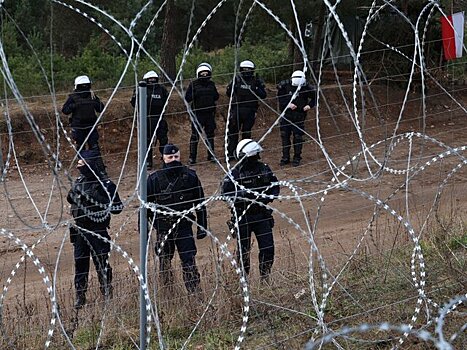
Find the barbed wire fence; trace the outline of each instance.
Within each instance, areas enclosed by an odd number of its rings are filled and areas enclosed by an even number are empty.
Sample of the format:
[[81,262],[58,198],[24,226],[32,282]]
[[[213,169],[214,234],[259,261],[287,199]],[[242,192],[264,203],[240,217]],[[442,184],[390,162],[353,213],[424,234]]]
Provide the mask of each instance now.
[[[199,241],[197,258],[204,298],[195,300],[185,292],[180,264],[173,262],[173,284],[160,285],[153,230],[149,235],[148,273],[144,299],[148,311],[147,348],[258,348],[374,348],[380,346],[399,348],[417,343],[441,349],[463,348],[465,344],[465,215],[466,115],[465,86],[446,86],[424,62],[425,33],[429,22],[437,15],[446,15],[438,2],[428,1],[414,24],[390,1],[374,2],[368,9],[360,42],[353,45],[337,12],[338,4],[323,0],[328,10],[327,23],[335,23],[346,43],[354,69],[345,81],[337,68],[325,72],[323,56],[316,62],[309,61],[302,36],[293,34],[263,1],[240,2],[247,9],[245,18],[238,18],[238,44],[247,33],[243,31],[253,11],[265,11],[275,25],[279,25],[302,54],[302,69],[317,87],[319,104],[309,114],[305,126],[304,160],[299,167],[279,167],[278,122],[283,115],[276,108],[275,87],[268,85],[268,97],[262,101],[253,134],[266,149],[262,156],[273,168],[282,191],[272,204],[262,205],[263,193],[255,193],[252,202],[271,209],[276,220],[274,231],[276,256],[269,285],[261,283],[254,267],[248,278],[235,258],[237,246],[234,234],[225,224],[233,203],[219,193],[221,181],[236,163],[226,162],[227,127],[232,103],[230,96],[223,96],[218,105],[216,140],[222,140],[224,152],[216,151],[216,163],[200,162],[194,167],[203,184],[209,217],[208,241]],[[134,86],[122,86],[125,74],[143,75],[135,68],[141,55],[150,58],[170,86],[170,97],[163,110],[170,127],[170,139],[181,147],[183,160],[189,147],[190,121],[197,119],[183,97],[190,73],[183,69],[199,35],[227,1],[219,1],[197,29],[190,20],[185,48],[175,81],[170,79],[148,49],[147,38],[167,3],[162,2],[142,38],[135,37],[132,31],[154,2],[148,1],[126,29],[121,21],[92,3],[80,0],[75,3],[52,0],[53,4],[82,15],[111,38],[128,60],[116,85],[96,92],[105,96],[105,107],[94,127],[100,129],[105,160],[126,208],[111,221],[112,240],[105,240],[112,246],[111,260],[114,271],[114,298],[106,301],[99,293],[97,280],[91,274],[88,303],[79,313],[73,309],[73,254],[68,239],[68,227],[73,224],[65,198],[72,182],[78,152],[58,110],[66,96],[55,92],[54,80],[47,81],[49,91],[40,96],[23,97],[9,68],[8,54],[0,40],[4,97],[1,102],[5,128],[0,131],[2,174],[0,241],[2,292],[0,298],[0,329],[4,348],[138,348],[139,292],[143,280],[138,253],[138,210],[147,208],[162,215],[165,209],[141,201],[138,192],[138,170],[136,166],[136,113],[128,104]],[[362,59],[372,23],[382,19],[377,15],[389,8],[410,23],[413,29],[412,57],[402,53],[403,49],[385,43],[382,52],[397,52],[410,63],[409,70],[399,75],[369,76]],[[117,25],[132,42],[128,48],[92,12]],[[259,67],[258,72],[270,70],[294,69],[290,66]],[[297,27],[301,27],[293,0],[290,4]],[[230,76],[237,74],[239,45]],[[405,82],[404,88],[394,92],[393,80]],[[194,211],[171,213],[180,220]],[[197,125],[202,145],[208,149],[202,129]],[[427,103],[439,99],[440,105]],[[326,25],[324,37],[330,36]]]

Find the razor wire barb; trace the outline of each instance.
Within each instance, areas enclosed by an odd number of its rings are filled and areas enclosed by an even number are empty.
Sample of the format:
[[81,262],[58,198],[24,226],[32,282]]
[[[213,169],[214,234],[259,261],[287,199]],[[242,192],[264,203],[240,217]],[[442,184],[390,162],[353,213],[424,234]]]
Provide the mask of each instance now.
[[[139,208],[173,218],[172,228],[160,238],[154,252],[159,257],[181,220],[187,220],[207,234],[216,266],[212,285],[207,287],[209,295],[180,345],[184,350],[197,341],[195,335],[207,332],[203,327],[216,307],[217,298],[240,299],[240,308],[235,310],[238,323],[228,325],[234,339],[229,345],[235,349],[248,348],[248,339],[255,336],[257,305],[272,307],[307,319],[307,325],[295,330],[290,338],[301,335],[307,338],[300,344],[307,349],[321,348],[330,342],[338,349],[345,349],[351,341],[359,343],[385,341],[383,333],[391,334],[393,347],[398,348],[413,337],[439,349],[452,349],[465,334],[465,313],[461,312],[467,298],[465,292],[439,300],[430,294],[429,273],[423,241],[428,238],[428,221],[438,213],[441,199],[447,188],[465,175],[467,145],[449,143],[430,134],[427,128],[427,81],[433,82],[464,119],[467,115],[466,102],[437,79],[427,66],[425,59],[428,26],[446,12],[437,1],[427,0],[414,20],[406,16],[393,0],[374,0],[367,9],[360,41],[352,42],[339,11],[344,1],[322,1],[327,11],[324,26],[322,56],[318,62],[310,62],[305,42],[314,36],[315,22],[301,19],[294,1],[284,2],[292,14],[292,21],[287,23],[265,1],[238,1],[233,41],[234,55],[230,76],[235,78],[240,54],[254,14],[261,11],[284,35],[300,54],[300,68],[310,75],[318,93],[317,106],[310,113],[315,133],[308,128],[299,128],[309,141],[305,146],[314,147],[325,167],[302,176],[281,169],[278,183],[282,193],[276,197],[247,188],[233,179],[232,170],[242,162],[227,163],[228,129],[234,114],[233,92],[228,98],[225,133],[217,138],[223,139],[224,154],[220,158],[209,148],[204,131],[191,107],[184,99],[184,75],[192,76],[185,68],[198,39],[229,1],[223,0],[213,3],[205,18],[196,18],[198,2],[192,1],[180,63],[174,79],[167,75],[158,58],[151,53],[149,38],[169,1],[144,1],[128,25],[91,1],[70,1],[50,0],[54,7],[64,11],[72,11],[109,38],[126,60],[115,85],[108,88],[110,95],[93,128],[105,121],[127,74],[133,74],[137,86],[141,57],[147,57],[170,85],[169,98],[163,107],[163,114],[168,112],[170,100],[181,99],[186,123],[192,123],[203,145],[214,158],[219,183],[228,176],[236,188],[248,194],[247,207],[243,212],[236,210],[233,198],[221,195],[219,185],[190,210],[176,211],[164,206],[142,201],[137,192],[140,174],[131,173],[132,140],[137,127],[135,110],[133,115],[123,159],[118,173],[117,190],[125,193],[123,218],[114,237],[110,240],[90,230],[85,232],[110,245],[115,259],[122,259],[129,267],[135,293],[143,287],[147,319],[147,345],[169,348],[170,330],[164,323],[174,315],[166,315],[162,293],[152,277],[147,284],[137,263],[138,259],[126,246],[126,232],[131,231]],[[66,213],[64,195],[73,182],[71,165],[76,162],[79,153],[58,111],[55,79],[49,79],[48,72],[33,45],[11,16],[5,2],[0,0],[0,10],[13,22],[32,52],[48,88],[52,103],[55,129],[47,130],[36,120],[29,99],[19,90],[2,37],[0,41],[1,72],[4,85],[4,99],[0,101],[6,129],[0,136],[1,179],[6,206],[13,214],[1,222],[0,233],[4,244],[18,246],[18,254],[11,253],[8,248],[1,251],[13,255],[10,273],[2,273],[3,288],[0,298],[0,329],[5,343],[12,348],[16,348],[8,323],[8,298],[20,284],[18,277],[28,260],[32,261],[42,287],[46,292],[51,314],[42,341],[44,348],[59,346],[78,347],[74,334],[65,326],[69,323],[62,298],[57,298],[63,265],[66,260],[66,229],[76,226]],[[338,290],[362,307],[352,289],[342,282],[370,240],[375,244],[374,227],[383,215],[403,230],[409,243],[410,256],[406,273],[415,300],[403,323],[394,320],[371,323],[363,321],[346,324],[346,317],[331,320],[330,309]],[[304,285],[281,292],[295,300],[306,299],[306,312],[301,309],[302,305],[287,305],[285,299],[272,301],[260,293],[244,269],[242,258],[238,259],[240,222],[248,209],[254,204],[272,211],[292,238],[306,274]],[[368,40],[375,40],[388,52],[402,57],[408,64],[407,81],[392,124],[386,123],[364,62],[365,46]],[[343,261],[337,264],[329,259],[329,247],[322,242],[323,220],[327,207],[338,196],[363,201],[371,214],[361,220],[363,229],[357,233]],[[42,198],[32,189],[34,181],[21,159],[13,118],[18,111],[26,120],[45,161],[51,182],[45,185]],[[341,83],[332,49],[330,58],[339,102],[331,100],[325,88],[325,53],[332,45],[332,25],[345,43],[352,66],[352,83],[346,87]],[[400,18],[412,29],[413,45],[411,53],[374,36],[371,29],[387,10]],[[410,190],[441,163],[449,169],[439,174],[432,199],[426,212],[421,213],[411,201]],[[331,118],[338,132],[345,117],[357,142],[341,150],[344,158],[337,156],[325,137],[325,124]],[[266,153],[281,122],[290,120],[265,100],[259,103],[268,116],[268,124],[254,130]],[[416,77],[421,80],[421,130],[405,132],[402,128]],[[209,229],[200,227],[191,217],[202,206],[222,220],[219,208],[232,213],[233,226],[227,229],[212,225]],[[102,204],[83,194],[99,211],[90,210],[78,199],[79,209],[94,222],[104,222],[113,210],[120,210],[106,190],[109,204]],[[105,334],[113,332],[111,302],[105,303],[99,322],[99,331],[93,345],[97,348],[104,343]],[[370,113],[378,116],[380,124],[378,139],[371,138],[366,128]],[[451,315],[464,315],[464,323],[450,336],[446,330]],[[55,255],[47,251],[51,240],[61,242]],[[150,22],[138,38],[135,30],[144,19]],[[389,177],[396,184],[386,193],[381,185]],[[226,292],[228,276],[234,276],[234,291]],[[23,215],[24,207],[28,207],[38,222]],[[280,341],[275,334],[260,346]],[[148,147],[156,142],[160,119]],[[340,115],[332,109],[336,102],[345,111]],[[72,150],[70,168],[63,167],[69,162],[65,150]],[[21,193],[21,205],[12,197]],[[149,243],[157,241],[149,230]],[[300,92],[300,85],[292,95],[293,100]],[[401,206],[394,201],[403,196]],[[54,145],[46,131],[56,139]],[[264,205],[264,199],[276,201]],[[132,336],[128,334],[132,344],[137,345]]]

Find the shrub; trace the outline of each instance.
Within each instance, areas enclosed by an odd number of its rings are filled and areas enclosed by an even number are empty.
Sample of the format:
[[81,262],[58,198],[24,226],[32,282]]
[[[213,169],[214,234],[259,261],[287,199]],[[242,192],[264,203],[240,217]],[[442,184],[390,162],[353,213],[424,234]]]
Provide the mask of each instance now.
[[[254,45],[249,42],[245,42],[238,51],[237,64],[243,60],[248,59],[253,61],[257,68],[256,70],[259,75],[268,82],[274,83],[290,74],[291,67],[286,64],[290,62],[287,56],[287,46],[285,42],[275,41],[274,44],[264,44]],[[235,68],[235,48],[232,46],[228,46],[222,49],[212,52],[204,52],[200,47],[196,47],[191,50],[186,58],[186,62],[183,67],[183,78],[188,79],[195,77],[196,68],[200,62],[209,62],[213,68],[213,77],[216,82],[223,83],[228,83],[232,78],[232,73]],[[177,66],[181,66],[182,52],[177,56]]]

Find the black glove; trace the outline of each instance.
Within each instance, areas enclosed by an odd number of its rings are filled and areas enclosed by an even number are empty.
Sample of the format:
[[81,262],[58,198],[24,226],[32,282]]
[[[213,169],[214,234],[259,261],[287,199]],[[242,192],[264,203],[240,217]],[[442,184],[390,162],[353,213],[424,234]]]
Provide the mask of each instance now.
[[196,238],[199,239],[204,239],[207,235],[206,230],[202,228],[198,228]]
[[235,228],[234,219],[231,219],[226,222],[226,223],[229,229],[229,233],[231,234],[233,238],[236,238],[237,234],[237,229]]
[[161,248],[161,244],[160,244],[159,240],[157,240],[154,245],[155,253],[157,257],[160,254],[159,249]]
[[70,241],[71,243],[75,243],[77,238],[77,234],[78,236],[79,234],[78,228],[77,230],[76,227],[71,226],[69,227],[70,235]]

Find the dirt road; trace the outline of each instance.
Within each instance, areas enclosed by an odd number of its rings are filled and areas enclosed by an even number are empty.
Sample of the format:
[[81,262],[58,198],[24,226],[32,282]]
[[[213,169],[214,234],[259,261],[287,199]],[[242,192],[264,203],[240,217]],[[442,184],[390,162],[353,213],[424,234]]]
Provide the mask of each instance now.
[[[394,244],[411,244],[411,239],[397,216],[401,216],[413,226],[417,234],[428,235],[427,228],[437,208],[442,215],[454,210],[465,216],[467,205],[467,185],[465,168],[460,168],[447,178],[467,154],[464,150],[432,160],[449,149],[417,135],[391,138],[400,110],[401,91],[394,90],[391,96],[383,89],[376,88],[379,108],[368,108],[365,116],[359,116],[366,146],[386,140],[355,159],[342,170],[343,165],[364,148],[356,133],[352,120],[339,103],[337,91],[325,91],[330,107],[320,110],[319,136],[315,117],[310,113],[306,128],[310,134],[304,147],[304,158],[300,167],[279,167],[280,140],[278,127],[273,128],[264,141],[263,160],[269,164],[281,181],[288,181],[301,197],[299,202],[291,190],[283,185],[280,199],[274,201],[276,256],[274,271],[278,275],[298,268],[291,261],[307,267],[313,243],[331,271],[338,272],[358,245],[358,252],[380,253],[391,248]],[[59,155],[64,165],[55,178],[42,155],[39,146],[26,127],[15,131],[14,144],[20,169],[14,160],[5,177],[0,195],[0,227],[12,233],[29,246],[41,239],[34,251],[50,277],[56,269],[58,290],[69,290],[72,298],[73,258],[66,227],[70,209],[65,199],[71,181],[64,172],[69,167],[73,152],[61,135]],[[102,146],[110,177],[119,184],[120,195],[125,201],[125,211],[113,217],[110,231],[113,239],[138,263],[139,238],[137,230],[136,163],[135,135],[131,136],[132,112],[128,105],[129,92],[123,92],[112,104],[100,130]],[[420,96],[415,95],[405,107],[397,134],[402,135],[408,132],[422,132],[452,148],[467,145],[467,115],[446,96],[440,94],[439,98],[427,100],[427,118],[423,119]],[[39,274],[30,261],[16,271],[14,267],[24,252],[4,235],[0,239],[0,276],[4,284],[13,269],[16,274],[6,296],[6,303],[12,311],[26,295],[30,305],[33,294],[43,299],[45,287]],[[201,162],[194,166],[205,188],[206,197],[216,196],[227,165],[221,157],[220,164]],[[182,146],[182,161],[186,162],[190,129],[186,114],[176,114],[182,107],[176,103],[169,118],[170,140]],[[208,205],[210,233],[224,243],[227,236],[226,220],[231,216],[227,204],[212,200]],[[216,244],[209,238],[198,242],[198,262],[205,277],[215,272],[211,270],[217,258]],[[277,116],[266,108],[261,108],[253,135],[255,139],[263,136]],[[52,124],[41,107],[36,106],[37,120],[54,150],[57,139],[49,128]],[[117,253],[113,253],[111,260],[117,285],[126,282],[118,277],[128,270],[127,261]],[[218,126],[216,142],[217,155],[222,156],[225,105],[218,109]],[[332,188],[327,194],[328,185],[334,187],[333,173],[340,169],[339,181],[348,180],[347,187]],[[375,206],[375,199],[388,200],[389,211]],[[252,279],[257,279],[257,260],[254,246]],[[320,138],[328,158],[312,139]],[[462,105],[467,105],[464,93],[456,95]],[[7,154],[6,135],[2,134],[3,153]],[[434,203],[440,189],[442,194],[436,207]],[[413,169],[408,176],[401,172],[409,167]],[[295,293],[303,287],[298,285],[289,292]],[[203,161],[205,151],[201,149],[198,157]],[[385,165],[386,169],[382,172],[377,163]],[[116,298],[125,297],[116,289]],[[289,219],[298,224],[299,230],[290,223]],[[233,252],[235,245],[231,242],[228,248]],[[71,167],[71,177],[78,173]],[[394,208],[396,216],[389,213]],[[173,266],[180,268],[177,260]],[[134,283],[134,293],[139,287]],[[44,229],[44,221],[50,226]]]

